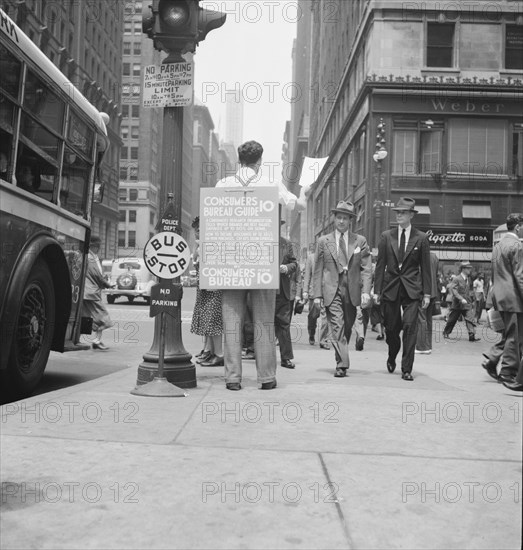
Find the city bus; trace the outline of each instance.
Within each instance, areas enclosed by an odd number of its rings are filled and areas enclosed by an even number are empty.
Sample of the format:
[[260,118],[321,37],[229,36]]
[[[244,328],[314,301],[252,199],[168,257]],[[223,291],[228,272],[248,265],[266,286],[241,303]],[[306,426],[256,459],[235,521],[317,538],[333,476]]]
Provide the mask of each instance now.
[[0,375],[2,395],[18,398],[30,395],[42,378],[51,350],[60,352],[82,348],[79,335],[90,332],[89,319],[80,317],[90,232],[91,207],[96,186],[101,185],[97,177],[101,161],[109,142],[106,127],[108,115],[99,112],[4,12],[0,10],[0,319]]

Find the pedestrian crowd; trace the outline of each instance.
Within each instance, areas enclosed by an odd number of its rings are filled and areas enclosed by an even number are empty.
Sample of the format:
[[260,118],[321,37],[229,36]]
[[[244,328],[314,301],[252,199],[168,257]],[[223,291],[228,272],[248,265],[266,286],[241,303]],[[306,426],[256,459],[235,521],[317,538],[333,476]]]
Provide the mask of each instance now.
[[[477,328],[486,307],[489,325],[501,333],[500,339],[484,356],[483,367],[490,376],[516,392],[523,390],[523,214],[510,214],[507,219],[507,232],[493,250],[490,284],[486,283],[484,275],[479,272],[471,282],[473,265],[466,261],[460,262],[458,274],[440,274],[438,257],[430,248],[428,235],[414,226],[413,221],[417,212],[414,198],[401,197],[394,207],[397,226],[380,234],[376,255],[372,254],[365,236],[355,233],[352,228],[356,215],[354,206],[349,200],[340,200],[331,210],[334,230],[320,237],[301,253],[282,234],[280,224],[279,253],[279,288],[206,290],[198,288],[190,331],[203,337],[203,347],[195,360],[203,367],[224,367],[226,388],[237,392],[242,387],[242,360],[255,360],[259,389],[276,389],[277,350],[279,346],[280,366],[295,370],[291,333],[291,321],[294,312],[300,313],[308,306],[307,324],[309,345],[315,345],[318,331],[320,349],[334,351],[334,377],[346,378],[350,367],[349,342],[354,331],[356,351],[363,351],[369,323],[388,347],[384,365],[391,375],[400,366],[402,380],[412,382],[415,354],[432,354],[433,317],[441,313],[441,305],[449,306],[442,335],[448,340],[460,318],[464,320],[470,343],[478,342]],[[240,166],[236,174],[222,179],[216,184],[217,188],[268,186],[275,184],[258,177],[264,148],[256,141],[248,141],[238,148]],[[85,303],[95,318],[97,334],[93,347],[102,350],[101,330],[110,326],[110,319],[90,289]],[[199,270],[199,217],[193,223],[196,241],[192,264]],[[280,185],[280,202],[296,204],[301,202]],[[89,278],[100,288],[105,284],[97,273]],[[90,266],[98,267],[94,257]]]

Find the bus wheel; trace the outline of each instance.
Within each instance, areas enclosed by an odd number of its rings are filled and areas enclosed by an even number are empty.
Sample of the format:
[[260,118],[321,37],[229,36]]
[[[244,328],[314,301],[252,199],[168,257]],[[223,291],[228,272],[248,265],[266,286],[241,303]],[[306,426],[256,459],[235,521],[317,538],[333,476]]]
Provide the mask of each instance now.
[[113,295],[107,295],[107,302],[110,304],[114,304],[115,300],[115,296]]
[[9,384],[17,394],[25,396],[31,393],[42,378],[47,362],[51,347],[55,322],[55,293],[51,274],[47,265],[43,260],[38,260],[32,268],[24,288],[15,320],[15,332],[9,359],[7,375],[9,379]]

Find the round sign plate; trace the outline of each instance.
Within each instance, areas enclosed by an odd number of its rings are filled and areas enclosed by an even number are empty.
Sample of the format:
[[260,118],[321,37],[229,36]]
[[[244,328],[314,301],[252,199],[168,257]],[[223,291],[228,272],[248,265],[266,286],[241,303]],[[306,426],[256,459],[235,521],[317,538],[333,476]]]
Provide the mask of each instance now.
[[145,246],[143,256],[147,269],[154,275],[163,279],[173,279],[179,277],[185,272],[189,265],[191,254],[187,242],[179,234],[172,232],[161,232],[151,237]]

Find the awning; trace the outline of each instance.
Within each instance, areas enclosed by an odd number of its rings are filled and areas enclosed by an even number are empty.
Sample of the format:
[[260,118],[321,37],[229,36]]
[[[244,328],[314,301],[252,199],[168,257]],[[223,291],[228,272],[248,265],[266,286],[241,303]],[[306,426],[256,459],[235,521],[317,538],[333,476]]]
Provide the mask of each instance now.
[[463,204],[462,211],[462,218],[483,219],[491,219],[491,208],[490,204]]
[[418,214],[426,215],[430,215],[431,214],[430,207],[427,205],[416,205],[415,208],[418,212]]

